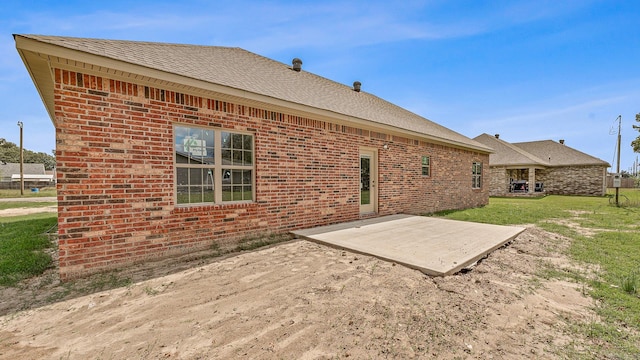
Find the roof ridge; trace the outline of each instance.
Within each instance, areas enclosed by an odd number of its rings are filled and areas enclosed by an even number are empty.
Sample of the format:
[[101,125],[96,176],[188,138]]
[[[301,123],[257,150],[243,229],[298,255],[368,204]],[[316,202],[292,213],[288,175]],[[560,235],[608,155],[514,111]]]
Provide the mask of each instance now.
[[562,147],[567,150],[572,151],[581,155],[589,158],[598,162],[607,163],[607,165],[609,165],[607,162],[601,159],[574,148],[563,143],[559,143],[555,141],[550,139],[533,141],[514,143],[515,145],[520,144],[540,144],[547,143],[552,144],[557,147],[563,146]]
[[495,138],[496,141],[500,142],[511,149],[528,158],[534,162],[545,166],[549,165],[549,162],[542,159],[532,154],[527,151],[516,146],[515,143],[511,143],[504,140],[503,139]]

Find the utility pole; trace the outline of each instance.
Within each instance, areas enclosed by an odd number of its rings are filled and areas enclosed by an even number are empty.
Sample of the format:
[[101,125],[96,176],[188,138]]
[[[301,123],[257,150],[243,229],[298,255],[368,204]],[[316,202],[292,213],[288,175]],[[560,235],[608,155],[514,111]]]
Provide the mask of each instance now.
[[24,194],[24,174],[23,165],[24,161],[23,152],[23,122],[19,121],[17,123],[20,129],[20,155],[19,153],[20,161],[20,193],[22,197]]
[[[620,176],[620,158],[621,136],[621,115],[619,115],[618,118],[618,126],[617,147],[617,168],[616,173],[617,171],[618,176]],[[616,206],[619,206],[619,187],[615,187],[615,200]]]

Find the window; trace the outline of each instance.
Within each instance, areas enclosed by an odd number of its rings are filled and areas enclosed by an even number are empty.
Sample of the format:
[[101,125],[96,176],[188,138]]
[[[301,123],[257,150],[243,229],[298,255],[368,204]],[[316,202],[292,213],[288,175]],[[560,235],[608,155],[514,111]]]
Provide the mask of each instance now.
[[473,162],[472,167],[472,188],[477,189],[481,188],[482,182],[482,163],[480,162]]
[[426,176],[430,176],[430,157],[428,156],[422,156],[422,164],[421,162],[422,170],[422,175]]
[[253,140],[253,134],[248,134],[215,130],[188,126],[176,125],[174,129],[174,141],[176,176],[176,204],[190,204],[219,203],[231,201],[253,201],[254,173],[253,165],[254,161]]
[[253,137],[252,135],[223,132],[221,134],[222,142],[221,140],[222,163],[224,166],[222,170],[222,201],[229,201],[252,200],[253,196],[252,186],[253,182]]

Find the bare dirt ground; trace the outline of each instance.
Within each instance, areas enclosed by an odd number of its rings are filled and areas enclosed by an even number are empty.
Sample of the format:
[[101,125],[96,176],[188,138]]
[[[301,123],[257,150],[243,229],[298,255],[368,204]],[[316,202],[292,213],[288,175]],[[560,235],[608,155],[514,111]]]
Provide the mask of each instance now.
[[152,267],[148,265],[127,270],[136,282],[130,285],[54,303],[48,300],[63,287],[49,274],[25,284],[19,289],[3,289],[0,323],[0,359],[40,358],[59,359],[224,359],[228,358],[283,359],[381,358],[496,359],[561,358],[582,353],[587,341],[569,328],[574,324],[596,321],[592,301],[577,284],[556,279],[546,280],[538,275],[544,268],[576,268],[562,253],[569,240],[531,226],[507,246],[495,251],[469,272],[442,278],[431,278],[417,271],[367,256],[347,252],[304,241],[290,241],[266,248],[215,259],[188,261],[171,261]]
[[[29,208],[25,207],[17,208],[13,208],[0,210],[0,217],[9,216],[13,216],[26,215],[38,213],[49,212],[57,212],[57,205],[53,205],[51,206],[46,206]],[[54,197],[25,197],[23,198],[4,198],[0,199],[0,202],[54,202],[58,200]]]
[[48,206],[32,208],[16,208],[6,209],[0,210],[0,217],[5,216],[13,216],[26,215],[40,213],[57,212],[57,204],[52,206]]

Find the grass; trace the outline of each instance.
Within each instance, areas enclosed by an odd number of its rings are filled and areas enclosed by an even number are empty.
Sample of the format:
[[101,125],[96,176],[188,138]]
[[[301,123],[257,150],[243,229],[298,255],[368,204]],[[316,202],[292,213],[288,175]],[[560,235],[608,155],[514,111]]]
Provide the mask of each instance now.
[[48,214],[48,217],[32,219],[22,219],[0,223],[0,285],[5,286],[12,286],[23,279],[43,273],[52,263],[51,256],[44,251],[51,246],[51,241],[43,234],[54,226],[57,220],[55,215]]
[[23,221],[37,220],[42,219],[56,218],[56,213],[34,213],[36,214],[22,215],[7,217],[0,217],[0,227],[2,224],[13,223]]
[[19,208],[34,208],[41,207],[52,206],[57,204],[57,202],[24,202],[20,201],[10,202],[2,202],[0,199],[0,210]]
[[[596,279],[575,273],[570,274],[554,269],[545,269],[541,277],[559,277],[582,283],[587,292],[597,301],[596,311],[601,321],[574,326],[573,331],[580,332],[592,340],[592,353],[595,357],[628,358],[640,358],[640,297],[638,290],[640,281],[640,189],[621,189],[620,193],[629,199],[628,205],[620,206],[610,205],[607,197],[548,196],[543,198],[491,198],[489,204],[482,208],[443,212],[436,214],[451,219],[506,225],[533,224],[547,230],[573,239],[567,255],[583,264],[595,264],[599,270]],[[570,227],[569,222],[576,224]],[[579,231],[579,228],[590,232]]]
[[0,198],[10,198],[33,197],[47,197],[56,196],[57,194],[55,187],[46,187],[39,190],[39,192],[31,192],[31,190],[26,188],[24,190],[24,195],[20,196],[20,189],[0,189]]

